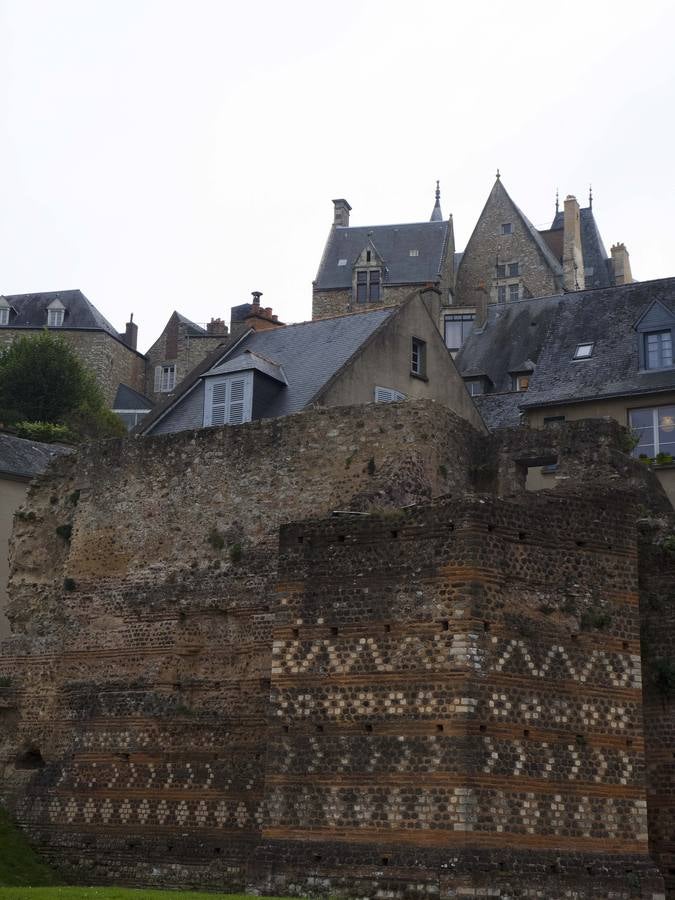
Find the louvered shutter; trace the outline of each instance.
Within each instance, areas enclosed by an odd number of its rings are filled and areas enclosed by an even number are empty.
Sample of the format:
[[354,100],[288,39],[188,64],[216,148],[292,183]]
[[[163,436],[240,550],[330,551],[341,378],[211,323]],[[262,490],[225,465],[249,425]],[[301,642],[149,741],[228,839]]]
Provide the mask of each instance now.
[[160,392],[161,388],[162,370],[162,366],[155,366],[154,387],[154,392]]
[[209,424],[214,425],[221,425],[226,424],[227,420],[226,414],[228,403],[228,394],[229,382],[223,381],[212,384],[211,403],[211,415]]
[[393,398],[393,392],[389,389],[377,386],[375,388],[375,402],[391,402]]
[[242,378],[238,378],[230,380],[230,392],[229,415],[228,420],[229,424],[241,424],[244,420],[246,379]]

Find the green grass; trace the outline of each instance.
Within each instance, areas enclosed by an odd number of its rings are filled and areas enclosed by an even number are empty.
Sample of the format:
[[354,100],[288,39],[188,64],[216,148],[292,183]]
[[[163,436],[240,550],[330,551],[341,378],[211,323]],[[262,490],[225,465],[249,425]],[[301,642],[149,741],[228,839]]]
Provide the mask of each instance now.
[[[0,887],[0,900],[225,900],[264,900],[266,899],[249,895],[216,894],[210,893],[141,889],[137,890],[109,887],[27,887]],[[267,898],[267,900],[283,900],[283,898]]]
[[[29,845],[22,832],[13,826],[9,817],[5,811],[0,808],[0,886],[9,885],[50,885],[57,884],[60,880],[50,868],[42,862]],[[11,892],[0,895],[4,898],[12,898],[15,888],[0,888]]]

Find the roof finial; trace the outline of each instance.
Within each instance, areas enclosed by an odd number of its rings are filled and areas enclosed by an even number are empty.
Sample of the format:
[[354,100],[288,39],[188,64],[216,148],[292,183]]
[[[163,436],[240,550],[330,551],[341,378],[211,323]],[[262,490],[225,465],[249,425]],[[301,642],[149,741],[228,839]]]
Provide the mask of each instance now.
[[555,211],[557,215],[559,211],[559,192],[558,188],[556,188],[555,201]]
[[499,168],[497,168],[496,177],[497,180],[500,180],[500,172]]
[[592,210],[593,201],[592,186],[592,184],[589,184],[589,206]]
[[438,179],[436,183],[435,200],[435,204],[433,208],[431,217],[429,221],[442,221],[443,219],[442,213],[440,205],[440,184]]

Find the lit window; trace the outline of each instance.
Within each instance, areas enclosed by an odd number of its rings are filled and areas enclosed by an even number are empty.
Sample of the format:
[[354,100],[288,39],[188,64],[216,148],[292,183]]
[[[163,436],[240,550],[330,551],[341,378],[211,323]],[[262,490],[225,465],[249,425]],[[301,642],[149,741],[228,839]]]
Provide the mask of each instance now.
[[594,342],[578,344],[574,352],[573,359],[586,359],[591,357],[593,350],[594,346]]
[[378,301],[380,298],[380,269],[374,269],[372,270],[361,270],[357,271],[356,291],[356,298],[359,303]]
[[499,303],[506,303],[506,286],[502,285],[498,286],[497,293],[497,299]]
[[426,343],[420,339],[412,337],[411,350],[411,373],[421,377],[426,377]]
[[252,412],[252,372],[246,372],[224,378],[217,378],[207,379],[205,387],[204,418],[204,426],[233,425],[240,424],[251,420]]
[[519,284],[511,284],[508,286],[509,290],[509,301],[517,301],[519,298]]
[[670,329],[662,331],[648,333],[644,334],[645,367],[649,369],[667,368],[673,366],[672,343],[672,334]]
[[638,442],[632,453],[636,457],[656,458],[659,454],[669,455],[675,457],[675,405],[653,408],[635,409],[629,411],[629,424]]
[[0,326],[9,324],[9,315],[10,311],[9,307],[0,307]]
[[521,392],[528,390],[530,377],[530,373],[521,373],[512,375],[512,390]]
[[511,234],[512,232],[512,223],[508,222],[510,223],[503,223],[501,226],[501,234],[505,235],[507,234]]
[[473,329],[475,318],[475,314],[453,314],[446,315],[444,320],[445,340],[446,346],[451,350],[459,350],[463,345],[466,339]]
[[394,402],[401,401],[406,399],[406,395],[394,389],[376,386],[374,392],[374,398],[375,402]]
[[48,327],[58,327],[62,326],[64,317],[64,309],[60,308],[51,308],[46,312],[48,313],[47,322]]
[[173,390],[175,386],[176,372],[174,363],[165,365],[156,366],[155,372],[154,392],[169,392]]
[[519,262],[513,263],[508,263],[508,275],[511,277],[515,277],[519,275]]

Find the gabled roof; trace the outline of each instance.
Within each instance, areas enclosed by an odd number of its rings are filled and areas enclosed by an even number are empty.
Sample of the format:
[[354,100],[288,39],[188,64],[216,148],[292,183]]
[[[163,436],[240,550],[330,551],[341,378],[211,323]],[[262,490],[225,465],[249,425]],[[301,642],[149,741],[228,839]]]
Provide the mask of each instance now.
[[282,366],[264,357],[249,350],[244,350],[243,352],[237,353],[220,365],[205,372],[202,376],[203,378],[251,370],[257,371],[285,385],[289,384]]
[[121,411],[126,410],[149,410],[154,406],[153,401],[124,384],[120,383],[116,393],[113,409]]
[[22,480],[27,480],[43,472],[54,457],[73,451],[60,445],[48,444],[24,439],[8,434],[0,434],[0,476]]
[[4,295],[4,298],[14,310],[16,314],[10,319],[9,328],[21,327],[42,328],[47,325],[47,309],[54,300],[59,300],[66,310],[62,329],[100,329],[119,339],[119,333],[100,313],[80,290],[67,290],[63,291],[13,295]]
[[239,338],[220,348],[198,366],[179,386],[176,396],[167,401],[146,419],[139,431],[146,434],[166,415],[205,377],[212,371],[222,370],[234,357],[241,358],[247,352],[283,370],[288,386],[280,389],[278,395],[266,406],[266,416],[273,417],[287,415],[301,410],[316,400],[328,383],[363,347],[388,320],[397,315],[401,307],[391,307],[295,324],[257,332],[250,330]]
[[[385,268],[384,280],[392,284],[423,284],[438,280],[448,235],[448,221],[431,221],[410,224],[371,226],[336,226],[332,228],[326,245],[314,285],[316,289],[343,289],[351,287],[353,266],[362,250],[371,241],[384,261]],[[418,250],[418,256],[410,256],[410,250]],[[346,260],[345,264],[339,265],[340,260]]]
[[192,335],[203,335],[207,334],[206,330],[175,310],[174,314],[179,322],[185,326]]

